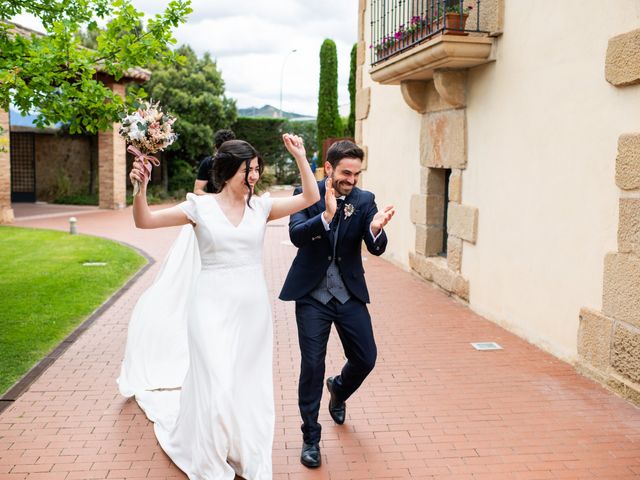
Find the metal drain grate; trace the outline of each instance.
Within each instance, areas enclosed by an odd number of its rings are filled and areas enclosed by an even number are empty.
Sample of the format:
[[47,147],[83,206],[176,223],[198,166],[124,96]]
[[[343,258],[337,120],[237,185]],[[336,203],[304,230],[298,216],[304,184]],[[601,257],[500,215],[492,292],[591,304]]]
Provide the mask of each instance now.
[[500,345],[494,342],[481,342],[477,343],[471,343],[472,346],[477,350],[501,350],[502,348]]

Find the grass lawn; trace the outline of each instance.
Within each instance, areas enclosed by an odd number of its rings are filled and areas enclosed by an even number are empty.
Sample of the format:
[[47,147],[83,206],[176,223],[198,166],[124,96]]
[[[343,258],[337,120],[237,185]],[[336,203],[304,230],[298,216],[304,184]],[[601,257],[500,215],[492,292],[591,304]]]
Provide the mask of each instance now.
[[[8,389],[36,363],[48,353],[137,271],[145,263],[145,259],[136,252],[118,243],[104,239],[53,231],[5,227],[0,227],[0,395]],[[107,266],[82,266],[86,262],[106,262]]]

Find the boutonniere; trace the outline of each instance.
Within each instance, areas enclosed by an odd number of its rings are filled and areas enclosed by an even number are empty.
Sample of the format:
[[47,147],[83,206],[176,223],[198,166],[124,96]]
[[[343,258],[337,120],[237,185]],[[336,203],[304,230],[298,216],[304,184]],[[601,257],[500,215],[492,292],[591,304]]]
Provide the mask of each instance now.
[[355,209],[353,205],[351,204],[345,204],[344,207],[344,216],[345,220],[353,214],[355,213]]

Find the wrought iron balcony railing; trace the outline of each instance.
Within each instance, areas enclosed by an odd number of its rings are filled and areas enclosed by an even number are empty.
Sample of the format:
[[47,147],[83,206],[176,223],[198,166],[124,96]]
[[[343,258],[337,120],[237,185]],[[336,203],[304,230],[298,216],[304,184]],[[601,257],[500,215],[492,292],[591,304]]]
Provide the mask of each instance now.
[[481,6],[480,0],[371,0],[371,66],[375,65],[389,58],[441,34],[466,35],[471,32],[486,33],[480,30]]

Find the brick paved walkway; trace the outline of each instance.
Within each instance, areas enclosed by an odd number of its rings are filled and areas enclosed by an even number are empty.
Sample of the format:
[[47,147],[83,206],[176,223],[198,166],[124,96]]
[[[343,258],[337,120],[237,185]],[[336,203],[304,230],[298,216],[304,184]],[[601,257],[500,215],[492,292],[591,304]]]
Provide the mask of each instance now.
[[[571,367],[491,323],[425,283],[381,259],[368,257],[365,266],[373,301],[371,307],[379,350],[378,365],[363,387],[348,403],[348,420],[342,427],[331,424],[324,399],[320,418],[324,427],[322,447],[324,466],[313,472],[299,465],[300,433],[296,402],[296,381],[299,359],[292,303],[276,301],[276,294],[296,249],[288,244],[285,221],[269,226],[266,244],[266,270],[272,294],[276,341],[274,363],[277,418],[273,455],[275,480],[437,479],[640,479],[640,410],[579,375]],[[157,270],[157,263],[127,292],[8,409],[0,415],[0,479],[51,479],[184,478],[156,444],[151,426],[135,403],[119,396],[115,382],[123,352],[127,322],[136,297],[150,284]],[[114,212],[87,212],[77,216],[80,232],[112,237],[140,247],[160,260],[178,230],[144,231],[132,227],[131,211]],[[66,229],[66,217],[17,221],[18,225]],[[328,353],[328,372],[337,372],[342,364],[342,354],[335,334]],[[490,352],[475,351],[468,343],[477,341],[497,341],[505,350]]]

